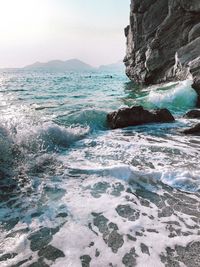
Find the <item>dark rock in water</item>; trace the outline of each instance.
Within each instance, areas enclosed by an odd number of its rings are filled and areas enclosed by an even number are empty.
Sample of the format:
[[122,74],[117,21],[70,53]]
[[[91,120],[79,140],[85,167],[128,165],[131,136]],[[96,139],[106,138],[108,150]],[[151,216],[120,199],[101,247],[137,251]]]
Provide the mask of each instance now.
[[194,80],[193,87],[199,95],[199,105],[200,103],[200,18],[200,1],[198,0],[148,0],[131,0],[130,25],[125,28],[125,35],[127,38],[127,50],[124,62],[126,66],[126,73],[129,78],[137,83],[152,84],[175,80],[183,80],[187,78],[192,74]]
[[119,128],[124,128],[130,126],[134,126],[149,123],[165,123],[172,122],[175,120],[169,110],[165,109],[159,109],[148,111],[150,110],[146,110],[141,106],[133,106],[135,107],[128,108],[124,108],[114,112],[108,114],[107,116],[107,120],[110,127],[110,128],[114,129]]
[[190,128],[183,130],[182,133],[187,134],[189,134],[200,135],[200,123],[199,123],[194,126]]
[[191,118],[195,118],[193,119],[197,118],[200,118],[200,110],[190,110],[190,111],[186,113],[184,117]]

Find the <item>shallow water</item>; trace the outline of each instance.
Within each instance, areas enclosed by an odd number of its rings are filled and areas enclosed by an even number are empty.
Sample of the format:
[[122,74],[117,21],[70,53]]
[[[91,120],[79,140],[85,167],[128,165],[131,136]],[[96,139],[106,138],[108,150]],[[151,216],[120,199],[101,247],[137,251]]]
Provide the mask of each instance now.
[[[97,267],[108,266],[157,266],[185,266],[189,267],[200,266],[200,215],[199,211],[200,185],[200,162],[199,157],[200,141],[198,136],[185,136],[180,133],[181,129],[196,122],[182,117],[184,113],[195,105],[196,95],[189,81],[146,88],[136,86],[127,79],[123,73],[104,73],[96,71],[91,73],[61,73],[14,71],[16,72],[0,72],[0,223],[0,266],[70,266],[74,267],[85,266]],[[154,124],[111,131],[107,128],[106,117],[107,113],[120,107],[142,104],[147,108],[168,107],[176,118],[176,122],[168,124]]]

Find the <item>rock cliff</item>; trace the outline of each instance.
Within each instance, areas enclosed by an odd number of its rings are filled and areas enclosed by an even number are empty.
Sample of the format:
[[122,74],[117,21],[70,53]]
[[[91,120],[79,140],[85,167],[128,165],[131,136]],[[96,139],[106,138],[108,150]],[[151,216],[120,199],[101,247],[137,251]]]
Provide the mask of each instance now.
[[194,81],[193,86],[200,95],[200,0],[131,0],[130,25],[125,28],[125,34],[127,38],[127,52],[124,60],[126,67],[126,73],[128,77],[138,83],[151,84],[175,80],[182,80],[187,78],[192,74]]

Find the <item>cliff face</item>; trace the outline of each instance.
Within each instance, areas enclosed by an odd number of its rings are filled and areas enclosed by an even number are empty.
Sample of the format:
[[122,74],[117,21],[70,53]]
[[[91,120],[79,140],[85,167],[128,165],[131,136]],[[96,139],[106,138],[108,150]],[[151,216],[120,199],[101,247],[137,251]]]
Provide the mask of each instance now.
[[194,79],[193,87],[200,92],[200,0],[131,0],[130,25],[126,27],[125,32],[127,39],[127,53],[124,60],[126,67],[126,73],[128,77],[138,83],[151,84],[174,80],[182,80],[188,78],[191,74]]

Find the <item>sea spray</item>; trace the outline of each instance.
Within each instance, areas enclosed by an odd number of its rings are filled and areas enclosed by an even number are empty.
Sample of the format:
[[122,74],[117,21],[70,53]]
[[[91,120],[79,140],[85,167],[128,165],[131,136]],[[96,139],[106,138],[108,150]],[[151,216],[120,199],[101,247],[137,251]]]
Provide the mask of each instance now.
[[196,104],[197,98],[197,94],[191,86],[192,82],[190,79],[185,81],[165,84],[155,86],[155,85],[143,88],[140,90],[141,92],[136,94],[135,98],[129,98],[126,102],[129,106],[134,105],[142,105],[146,108],[150,109],[161,108],[168,108],[172,113],[183,114],[187,110],[193,108]]
[[68,147],[74,142],[79,140],[85,136],[89,131],[89,127],[84,128],[82,127],[70,127],[66,128],[62,126],[57,125],[53,123],[46,123],[37,126],[33,126],[30,130],[23,129],[23,131],[18,132],[16,138],[18,144],[24,147],[31,148],[37,147],[42,150],[48,149],[52,150],[52,149]]
[[182,111],[194,107],[197,99],[197,94],[194,89],[193,90],[191,86],[192,84],[192,80],[188,80],[174,85],[174,88],[169,89],[164,91],[165,87],[164,85],[163,88],[153,90],[152,89],[147,97],[147,104],[153,107],[160,108],[166,108],[166,107],[172,110],[173,111]]
[[100,109],[92,108],[90,109],[84,109],[80,111],[75,112],[71,114],[63,116],[58,116],[55,120],[55,121],[63,124],[68,126],[73,125],[79,125],[88,127],[88,125],[91,129],[92,130],[103,130],[107,129],[106,117],[107,113],[106,111]]
[[[4,73],[0,87],[1,110],[0,125],[1,152],[0,157],[0,176],[4,170],[0,186],[0,221],[1,233],[0,237],[1,249],[0,261],[2,266],[22,265],[27,266],[80,266],[87,263],[91,266],[116,266],[114,265],[162,266],[169,261],[174,265],[183,260],[183,252],[185,259],[195,261],[199,254],[192,251],[198,251],[199,233],[199,155],[200,143],[198,137],[182,135],[179,130],[192,122],[186,118],[181,118],[179,112],[183,113],[194,104],[184,98],[182,107],[174,95],[182,96],[181,83],[137,89],[133,83],[127,86],[127,78],[121,73],[112,74],[113,79],[107,79],[105,73],[98,72],[85,74],[16,71],[12,73]],[[122,106],[133,103],[159,107],[158,97],[164,105],[170,105],[176,120],[173,124],[158,124],[133,127],[111,131],[105,126],[105,117],[107,113]],[[183,95],[187,95],[189,86],[185,91],[183,87]]]

